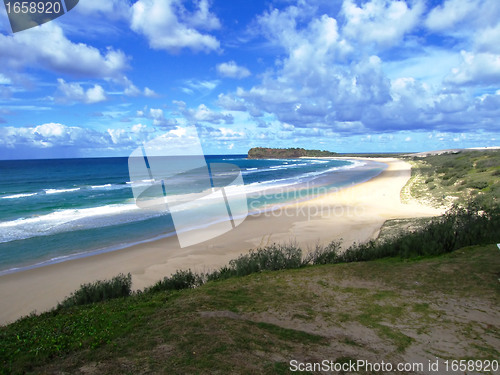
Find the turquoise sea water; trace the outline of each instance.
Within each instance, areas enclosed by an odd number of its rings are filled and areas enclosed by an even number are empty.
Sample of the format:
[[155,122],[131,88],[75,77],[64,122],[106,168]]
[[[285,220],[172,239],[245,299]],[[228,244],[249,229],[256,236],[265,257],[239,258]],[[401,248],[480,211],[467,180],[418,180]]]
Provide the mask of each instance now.
[[[175,234],[172,220],[168,211],[147,211],[139,208],[135,203],[132,191],[127,158],[77,159],[0,161],[0,275],[104,251],[118,250],[133,244]],[[379,174],[385,167],[383,163],[322,159],[295,159],[251,160],[244,155],[206,156],[207,163],[235,163],[241,170],[245,186],[235,188],[243,189],[247,195],[250,214],[266,208],[271,204],[278,204],[298,198],[303,199],[323,193],[331,189],[365,181]],[[182,185],[172,193],[180,197],[184,192]],[[195,178],[189,182],[191,191],[197,182]]]

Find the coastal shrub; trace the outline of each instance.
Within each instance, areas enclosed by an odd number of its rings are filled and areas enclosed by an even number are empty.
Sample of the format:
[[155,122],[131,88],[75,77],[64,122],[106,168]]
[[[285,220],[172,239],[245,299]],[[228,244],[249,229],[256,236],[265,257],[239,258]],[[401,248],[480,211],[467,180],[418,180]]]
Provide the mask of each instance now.
[[203,275],[197,274],[190,269],[186,271],[184,270],[179,270],[174,274],[169,277],[166,277],[156,283],[152,286],[145,289],[144,293],[151,292],[156,292],[166,290],[178,290],[194,288],[200,286],[204,283]]
[[428,225],[421,229],[413,232],[403,234],[380,243],[372,241],[364,244],[356,244],[352,246],[337,258],[336,262],[345,262],[364,261],[393,256],[399,256],[403,258],[437,255],[450,252],[462,247],[496,242],[500,242],[500,234],[498,230],[500,226],[500,210],[497,203],[491,199],[487,202],[478,199],[469,203],[466,207],[455,205],[444,215],[431,221]]
[[434,181],[434,177],[428,177],[425,181],[426,184],[430,183]]
[[436,172],[442,174],[440,173],[444,173],[444,174],[448,172],[448,168],[444,167],[440,167],[442,168],[438,168],[436,171]]
[[489,157],[487,157],[476,162],[476,168],[480,169],[484,169],[493,167],[497,167],[499,165],[499,161],[498,158],[492,157],[494,155],[489,155]]
[[269,271],[298,268],[302,266],[302,251],[295,242],[286,245],[278,244],[273,244],[264,248],[259,248],[256,250],[251,250],[248,254],[242,255],[236,259],[230,261],[229,265],[233,269],[235,276],[242,276],[263,271]]
[[232,277],[239,276],[243,276],[264,271],[270,271],[299,268],[305,265],[302,260],[302,250],[296,243],[292,242],[288,244],[273,244],[269,246],[252,250],[247,254],[242,254],[237,258],[230,261],[228,266],[224,266],[219,269],[205,275],[204,278],[207,281],[214,281],[223,280]]
[[448,174],[448,173],[442,176],[442,178],[443,182],[447,180],[448,180],[454,176],[453,174]]
[[309,252],[305,257],[303,261],[303,265],[307,265],[311,264],[313,265],[337,263],[340,252],[341,245],[341,241],[331,241],[327,246],[316,245],[314,251]]
[[494,170],[491,174],[493,176],[500,176],[500,169],[496,169],[498,170]]
[[79,289],[74,292],[68,297],[60,303],[58,304],[57,309],[80,305],[95,303],[115,298],[130,296],[132,282],[130,273],[126,274],[128,275],[120,274],[114,277],[110,280],[99,280],[92,283],[82,284]]
[[487,187],[488,186],[488,182],[486,181],[472,181],[468,183],[468,187],[476,189],[481,190]]
[[235,276],[235,272],[234,269],[228,266],[224,266],[216,270],[211,272],[206,275],[206,280],[209,281],[215,281],[227,279]]
[[440,183],[444,186],[451,186],[457,181],[456,177],[452,177],[448,179],[443,179],[442,183]]

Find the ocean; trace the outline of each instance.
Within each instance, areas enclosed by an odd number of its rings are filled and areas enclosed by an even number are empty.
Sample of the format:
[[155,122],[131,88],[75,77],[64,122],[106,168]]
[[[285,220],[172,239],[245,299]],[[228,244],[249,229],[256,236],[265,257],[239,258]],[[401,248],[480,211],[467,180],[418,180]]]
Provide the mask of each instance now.
[[[119,158],[94,158],[0,161],[0,275],[108,251],[117,251],[135,244],[175,235],[172,218],[168,210],[144,210],[135,204],[127,157]],[[324,159],[247,159],[245,155],[205,156],[207,163],[230,163],[239,167],[245,185],[232,188],[246,193],[249,214],[255,214],[297,199],[308,199],[329,191],[365,181],[379,174],[386,164],[370,161]],[[190,181],[190,190],[181,187],[170,193],[181,198],[191,192],[196,182]]]

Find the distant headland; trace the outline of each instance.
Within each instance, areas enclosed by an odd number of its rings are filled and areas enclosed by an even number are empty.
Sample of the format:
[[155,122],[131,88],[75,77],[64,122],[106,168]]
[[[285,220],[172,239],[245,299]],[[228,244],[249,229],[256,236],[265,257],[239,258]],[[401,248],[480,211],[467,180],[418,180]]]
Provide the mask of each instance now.
[[334,152],[320,150],[308,150],[301,148],[275,148],[253,147],[248,152],[248,159],[255,159],[290,158],[305,157],[320,157],[335,156],[338,155]]

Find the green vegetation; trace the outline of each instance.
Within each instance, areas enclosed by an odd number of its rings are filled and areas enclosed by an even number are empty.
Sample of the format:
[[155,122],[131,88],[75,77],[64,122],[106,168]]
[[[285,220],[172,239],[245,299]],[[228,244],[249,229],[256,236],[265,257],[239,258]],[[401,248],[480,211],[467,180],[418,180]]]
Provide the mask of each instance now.
[[[437,299],[470,296],[476,299],[481,296],[498,304],[500,258],[494,246],[463,250],[469,244],[499,242],[500,212],[496,207],[483,208],[472,202],[467,208],[454,207],[442,218],[435,219],[415,231],[382,241],[356,245],[341,254],[339,241],[317,249],[304,256],[297,244],[274,245],[242,255],[227,266],[208,274],[196,274],[191,271],[180,271],[145,290],[125,298],[115,298],[130,295],[130,275],[84,285],[55,309],[45,314],[29,316],[0,329],[0,347],[1,373],[48,372],[55,368],[73,372],[86,366],[95,366],[97,372],[120,373],[123,366],[134,371],[183,373],[216,371],[243,373],[272,373],[277,368],[287,371],[286,362],[303,353],[323,353],[327,359],[329,346],[339,344],[317,326],[344,327],[344,346],[359,348],[360,358],[367,358],[373,349],[362,343],[361,338],[352,333],[354,323],[371,332],[389,357],[398,358],[414,345],[419,336],[428,334],[433,324],[447,327],[470,344],[468,349],[478,358],[497,358],[499,354],[485,336],[479,323],[456,324],[438,308]],[[407,262],[401,260],[418,258],[424,260]],[[408,299],[404,291],[412,291],[412,298]],[[443,356],[441,347],[432,352]],[[366,282],[379,286],[365,288]],[[434,301],[427,293],[439,295]],[[459,261],[459,266],[449,266]]]
[[468,204],[466,208],[454,205],[444,216],[432,219],[425,225],[403,235],[389,237],[384,240],[374,241],[353,246],[340,255],[338,261],[344,262],[363,261],[396,256],[407,258],[422,256],[432,256],[450,252],[462,247],[487,243],[500,242],[500,234],[498,230],[500,226],[500,210],[499,206],[484,208],[474,201]]
[[337,154],[333,152],[328,151],[316,150],[308,150],[301,148],[289,148],[285,149],[277,148],[270,148],[257,147],[251,148],[248,152],[248,158],[253,159],[267,159],[271,158],[284,159],[288,158],[309,157],[321,157],[336,156]]
[[204,283],[202,276],[194,273],[189,269],[188,271],[178,270],[176,273],[169,277],[166,277],[156,283],[151,287],[146,288],[144,292],[148,293],[152,293],[164,290],[178,290],[194,288],[199,286]]
[[131,293],[131,287],[132,283],[130,272],[127,276],[120,274],[109,280],[95,282],[81,285],[81,287],[62,302],[58,304],[58,309],[104,301],[111,299],[122,297],[128,297]]
[[[307,358],[312,361],[319,361],[326,358],[339,361],[343,358],[394,361],[404,360],[406,354],[424,346],[429,357],[460,358],[465,355],[480,359],[498,359],[500,354],[495,343],[499,339],[497,313],[500,289],[498,281],[500,262],[496,245],[460,249],[437,257],[406,261],[394,257],[368,262],[313,266],[298,269],[256,273],[205,284],[198,288],[143,293],[93,304],[64,308],[37,316],[29,316],[0,329],[0,373],[101,373],[112,374],[135,373],[209,373],[264,374],[289,373],[288,364],[291,359]],[[476,319],[464,321],[463,315],[477,313]],[[450,352],[454,346],[461,349],[458,353]]]
[[412,162],[412,178],[408,185],[411,196],[422,200],[426,203],[430,203],[438,206],[444,203],[447,207],[456,202],[463,205],[471,196],[499,203],[500,197],[500,150],[476,151],[465,150],[459,152],[440,155],[427,156],[422,158],[413,156],[407,158]]

